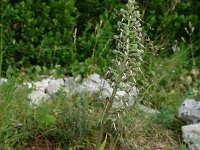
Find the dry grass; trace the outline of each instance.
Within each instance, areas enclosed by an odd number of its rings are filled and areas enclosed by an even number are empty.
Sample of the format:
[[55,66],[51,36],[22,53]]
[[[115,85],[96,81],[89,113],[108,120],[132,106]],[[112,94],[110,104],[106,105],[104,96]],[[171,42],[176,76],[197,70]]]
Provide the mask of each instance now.
[[180,135],[175,135],[175,134],[171,129],[164,127],[160,124],[158,124],[156,115],[151,115],[138,111],[134,111],[125,117],[127,119],[120,119],[119,127],[117,128],[121,129],[120,133],[123,133],[120,138],[119,141],[120,145],[125,149],[148,150],[178,150],[180,145]]

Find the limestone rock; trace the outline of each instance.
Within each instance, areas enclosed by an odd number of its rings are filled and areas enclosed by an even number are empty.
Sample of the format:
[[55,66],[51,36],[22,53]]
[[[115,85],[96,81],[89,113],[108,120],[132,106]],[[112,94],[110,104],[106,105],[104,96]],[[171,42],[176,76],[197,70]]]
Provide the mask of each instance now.
[[156,114],[161,113],[159,111],[148,107],[143,105],[139,105],[139,109],[146,113],[152,114]]
[[87,92],[87,87],[83,86],[85,85],[80,84],[79,83],[74,91],[74,93],[81,94]]
[[71,95],[74,94],[75,94],[76,89],[79,85],[77,82],[76,83],[72,77],[66,77],[68,78],[64,78],[64,86],[63,90],[67,93]]
[[50,98],[50,96],[49,95],[44,93],[43,91],[38,90],[36,91],[32,91],[28,96],[28,97],[31,101],[31,104],[39,105],[40,102],[41,104],[41,102],[46,100]]
[[86,89],[84,89],[92,95],[92,94],[101,93],[99,94],[103,97],[102,98],[110,97],[113,89],[110,86],[107,81],[99,77],[101,76],[95,73],[93,74],[92,74],[87,78],[83,80],[82,85],[85,86]]
[[25,82],[21,85],[28,87],[26,88],[32,88],[33,87],[33,83],[29,82]]
[[[90,91],[90,93],[100,93],[100,99],[105,100],[106,98],[110,98],[113,91],[113,89],[109,83],[104,79],[100,78],[100,75],[99,75],[95,73],[95,74],[90,75],[83,83],[83,84],[86,88],[86,89]],[[128,87],[129,85],[121,82],[120,87],[116,94],[115,99],[113,103],[112,109],[123,109],[128,106],[129,107],[133,106],[135,102],[135,100],[137,96],[137,91],[136,87]],[[126,89],[129,89],[129,92],[126,92]]]
[[124,109],[126,105],[126,101],[127,101],[129,100],[124,100],[127,98],[128,94],[124,91],[117,91],[113,104],[112,108],[115,109]]
[[134,96],[131,95],[125,91],[117,91],[113,105],[113,109],[124,109],[126,107],[130,107],[134,105],[136,97],[136,95]]
[[96,83],[101,83],[102,79],[101,81],[100,75],[99,75],[95,73],[93,74],[92,74],[87,78],[90,80]]
[[5,78],[0,78],[0,84],[2,84],[7,83],[7,79]]
[[179,115],[178,113],[179,118],[180,118],[185,121],[186,121],[187,124],[195,123],[199,123],[200,121],[200,102],[197,101],[193,99],[187,99],[183,101],[183,102],[179,108]]
[[[40,100],[45,99],[48,97],[53,96],[61,89],[69,95],[87,93],[88,96],[94,96],[98,94],[99,94],[99,98],[102,100],[106,100],[106,98],[110,98],[113,91],[113,89],[107,80],[106,80],[102,78],[98,74],[94,73],[95,74],[91,74],[88,78],[83,79],[82,83],[80,83],[82,79],[80,74],[75,77],[66,77],[62,79],[55,79],[52,77],[47,78],[37,82],[33,83],[33,87],[34,91],[29,95],[29,98],[35,103],[39,103]],[[113,105],[113,109],[124,109],[126,106],[131,107],[135,103],[135,99],[137,96],[137,91],[136,87],[131,87],[124,83],[121,83],[116,95]],[[27,85],[31,87],[28,83]]]
[[81,75],[79,73],[78,75],[74,77],[74,81],[80,83],[82,79]]
[[52,78],[48,78],[44,79],[42,81],[38,81],[34,83],[33,82],[33,87],[35,90],[39,90],[45,92],[46,87],[47,87],[52,80]]
[[83,85],[85,87],[85,91],[83,92],[87,92],[89,95],[93,95],[99,92],[100,92],[99,84],[89,79],[84,79],[82,83],[82,87]]
[[99,84],[100,94],[100,98],[103,99],[110,98],[113,91],[113,89],[108,82],[109,81],[107,81],[103,79],[102,80]]
[[138,93],[137,89],[134,85],[132,88],[131,86],[131,89],[129,93],[129,95],[136,98],[137,97],[137,93]]
[[52,80],[45,89],[45,92],[50,95],[52,96],[56,94],[63,86],[64,84],[64,80],[60,78],[61,79]]
[[192,124],[190,125],[182,126],[182,131],[184,143],[185,142],[188,144],[189,150],[200,150],[200,124]]

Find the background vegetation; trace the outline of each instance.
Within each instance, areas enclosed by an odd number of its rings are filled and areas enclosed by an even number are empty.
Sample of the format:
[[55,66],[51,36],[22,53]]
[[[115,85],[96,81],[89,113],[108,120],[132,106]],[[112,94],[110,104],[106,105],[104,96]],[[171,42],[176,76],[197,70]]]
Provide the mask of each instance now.
[[[90,65],[97,65],[96,68],[99,73],[106,66],[112,51],[112,36],[115,32],[116,22],[115,14],[117,9],[121,8],[127,2],[124,0],[80,0],[82,1],[70,0],[67,2],[63,0],[57,1],[48,0],[46,1],[19,1],[2,0],[2,4],[1,14],[2,44],[1,48],[3,52],[3,73],[7,70],[9,66],[16,70],[24,69],[27,71],[30,67],[38,65],[53,69],[56,65],[60,65],[65,69],[64,73],[69,74],[85,73]],[[198,40],[199,34],[199,15],[198,11],[200,6],[199,2],[190,0],[186,1],[171,0],[165,1],[161,0],[155,1],[146,1],[140,0],[139,2],[143,16],[145,32],[158,48],[152,53],[157,54],[162,58],[172,56],[177,48],[181,49],[182,53],[187,53],[185,57],[189,58],[185,63],[185,67],[190,67],[192,64],[191,60],[197,60],[199,49]],[[195,65],[200,66],[199,61],[195,61]],[[94,58],[91,58],[94,54]]]
[[[104,75],[106,68],[112,55],[115,42],[111,39],[116,32],[117,12],[119,8],[123,7],[127,0],[67,0],[58,0],[60,1],[48,0],[44,1],[40,0],[33,1],[29,0],[19,0],[15,1],[9,0],[2,0],[0,12],[1,16],[1,21],[0,26],[1,30],[0,61],[0,75],[5,77],[16,76],[20,79],[35,79],[35,76],[43,74],[52,74],[57,76],[82,74],[84,76],[94,72]],[[179,132],[181,122],[176,117],[177,109],[181,101],[185,98],[191,98],[200,99],[200,76],[199,72],[200,64],[200,47],[199,43],[200,31],[200,2],[192,0],[138,0],[142,16],[144,32],[147,35],[145,41],[150,40],[146,45],[144,57],[144,62],[142,68],[143,74],[137,79],[140,86],[140,102],[157,109],[161,111],[155,122],[151,123],[151,127],[159,125],[164,125],[158,128],[173,132],[172,137]],[[21,111],[22,117],[20,122],[26,123],[30,130],[22,128],[16,129],[16,122],[18,113],[15,113],[11,122],[3,123],[0,128],[1,143],[4,143],[3,148],[8,143],[15,146],[18,137],[14,137],[14,141],[9,136],[15,132],[32,139],[46,132],[46,126],[51,126],[52,130],[48,137],[53,137],[54,134],[62,135],[59,140],[54,138],[53,141],[58,141],[63,138],[69,143],[73,143],[67,135],[61,134],[63,130],[61,123],[64,115],[52,115],[52,112],[43,108],[37,111],[45,110],[47,122],[41,122],[43,116],[35,117],[40,114],[34,110],[30,110],[24,101],[18,101],[19,105],[29,112],[27,117],[23,117],[27,113]],[[11,91],[5,91],[1,92],[0,98],[6,101],[10,100],[8,104],[2,105],[1,114],[7,113],[11,114],[9,107],[18,112],[22,110],[15,108],[11,102],[15,94],[15,89],[10,88]],[[96,128],[84,128],[89,124],[83,124],[83,126],[77,126],[78,134],[73,129],[71,135],[90,135],[89,141],[80,141],[93,143],[93,139],[90,139]],[[72,119],[79,120],[77,114],[72,114]],[[41,125],[35,133],[36,126]],[[53,129],[61,127],[57,132]],[[66,123],[70,124],[65,115]],[[174,138],[179,141],[180,136]],[[79,107],[72,107],[72,109],[78,109]],[[121,121],[120,127],[124,129]],[[1,118],[3,121],[7,116],[6,116]],[[110,135],[114,132],[109,130]],[[177,142],[171,141],[172,145]],[[6,97],[2,93],[8,94]],[[70,106],[76,104],[66,104]],[[5,126],[9,124],[14,126]],[[144,136],[147,136],[147,131]]]

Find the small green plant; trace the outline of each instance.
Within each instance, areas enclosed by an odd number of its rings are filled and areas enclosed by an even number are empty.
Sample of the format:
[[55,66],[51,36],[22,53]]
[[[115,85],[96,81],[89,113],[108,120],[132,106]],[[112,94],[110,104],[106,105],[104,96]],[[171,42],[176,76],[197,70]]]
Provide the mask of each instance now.
[[136,81],[135,79],[138,74],[140,70],[140,67],[142,60],[141,54],[143,53],[142,37],[143,37],[140,17],[141,17],[140,13],[138,10],[138,6],[135,0],[129,0],[127,4],[126,5],[126,9],[120,9],[120,14],[121,20],[117,22],[118,29],[117,29],[119,33],[118,35],[114,35],[114,39],[116,40],[116,50],[114,50],[114,53],[116,57],[112,61],[112,65],[109,69],[106,75],[108,80],[112,86],[113,87],[113,91],[106,105],[105,111],[102,119],[100,123],[100,129],[97,143],[96,148],[98,150],[100,146],[102,139],[104,131],[104,128],[106,121],[108,118],[112,109],[113,102],[114,102],[117,91],[120,89],[120,84],[123,83],[127,85],[127,87],[126,92],[130,92],[131,88],[136,85]]
[[29,91],[26,89],[20,88],[16,86],[16,79],[10,78],[7,84],[0,85],[0,104],[1,102],[0,109],[0,138],[0,149],[12,149],[17,146],[21,144],[24,139],[26,139],[31,136],[32,132],[27,132],[27,129],[32,127],[32,122],[29,118],[30,113],[31,115],[31,110],[29,109],[29,105],[27,100],[26,97]]
[[170,127],[170,124],[171,126],[174,120],[175,120],[175,116],[172,110],[171,110],[162,104],[161,103],[162,109],[161,107],[161,112],[157,114],[157,120],[159,124],[161,124],[166,127]]

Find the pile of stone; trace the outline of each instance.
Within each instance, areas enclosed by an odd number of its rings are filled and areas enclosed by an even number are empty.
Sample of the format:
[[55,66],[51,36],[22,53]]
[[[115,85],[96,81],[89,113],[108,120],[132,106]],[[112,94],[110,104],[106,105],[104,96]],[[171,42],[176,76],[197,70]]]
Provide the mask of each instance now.
[[[23,84],[28,86],[28,87],[33,89],[33,90],[28,96],[28,97],[31,101],[32,104],[39,105],[42,101],[46,101],[57,94],[60,90],[66,93],[66,95],[70,95],[69,96],[77,94],[81,94],[85,93],[90,96],[99,94],[100,99],[105,100],[105,99],[110,97],[112,93],[113,89],[109,83],[104,79],[103,79],[96,73],[91,75],[87,78],[81,79],[83,78],[79,75],[74,77],[70,77],[60,78],[56,79],[52,77],[49,77],[40,81],[38,81],[33,83],[27,82]],[[137,91],[136,87],[132,87],[130,91],[128,93],[124,90],[118,90],[113,105],[113,109],[122,109],[126,107],[126,106],[130,107],[134,105],[136,97],[137,97]],[[126,84],[121,84],[121,87],[125,86],[124,87],[123,89],[125,89]]]
[[2,84],[7,83],[7,79],[5,78],[0,78],[0,84]]
[[[105,100],[105,99],[110,97],[112,93],[113,89],[109,83],[104,79],[100,77],[101,76],[95,73],[86,78],[82,79],[81,75],[78,75],[74,77],[68,77],[55,79],[55,78],[51,76],[44,78],[40,81],[32,82],[25,82],[24,81],[23,86],[27,86],[27,87],[32,89],[32,91],[28,96],[32,105],[38,105],[42,102],[48,101],[51,97],[55,96],[59,91],[61,91],[65,92],[67,96],[71,96],[77,94],[81,95],[82,94],[86,94],[89,96],[93,96],[98,95],[101,100]],[[118,90],[113,105],[113,109],[123,109],[128,106],[129,107],[133,106],[135,102],[137,95],[137,91],[136,87],[132,87],[130,91],[128,93],[124,90]],[[150,108],[143,105],[138,105],[139,109],[146,113],[155,114],[159,113],[159,111]],[[5,78],[1,78],[0,80],[0,84],[2,84],[7,83],[7,79]],[[125,90],[127,85],[122,83],[120,87]]]
[[179,108],[179,115],[178,113],[179,118],[180,118],[188,124],[184,126],[182,126],[182,130],[183,138],[184,142],[188,144],[188,146],[189,150],[200,150],[200,101],[197,101],[193,99],[187,99],[183,101],[183,102]]

